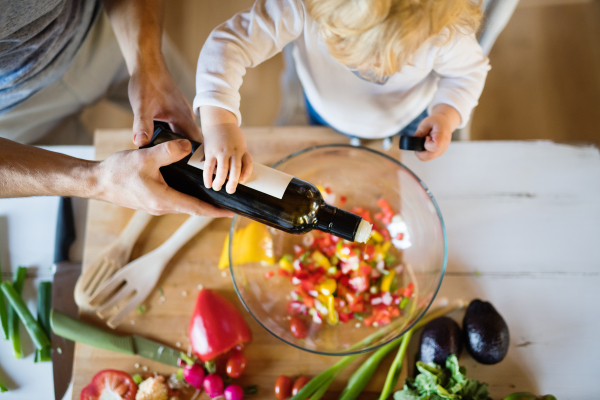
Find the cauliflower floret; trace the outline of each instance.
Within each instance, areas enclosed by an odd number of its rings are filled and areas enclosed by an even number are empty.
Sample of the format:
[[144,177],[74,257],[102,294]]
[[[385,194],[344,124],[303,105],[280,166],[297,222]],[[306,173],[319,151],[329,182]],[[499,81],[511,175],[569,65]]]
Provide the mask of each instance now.
[[165,384],[163,376],[157,376],[146,379],[139,384],[138,389],[135,400],[168,400],[168,390]]

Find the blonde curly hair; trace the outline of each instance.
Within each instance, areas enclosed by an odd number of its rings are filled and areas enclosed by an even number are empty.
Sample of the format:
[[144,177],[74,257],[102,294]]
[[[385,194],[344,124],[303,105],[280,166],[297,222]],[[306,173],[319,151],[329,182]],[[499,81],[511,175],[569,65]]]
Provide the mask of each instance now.
[[403,65],[410,64],[415,53],[424,43],[435,37],[441,38],[434,45],[441,46],[451,41],[456,34],[467,35],[476,32],[482,19],[481,0],[305,0],[306,11],[320,26],[320,35],[331,55],[341,63],[360,70],[368,68],[372,74],[379,77],[391,75],[400,70]]

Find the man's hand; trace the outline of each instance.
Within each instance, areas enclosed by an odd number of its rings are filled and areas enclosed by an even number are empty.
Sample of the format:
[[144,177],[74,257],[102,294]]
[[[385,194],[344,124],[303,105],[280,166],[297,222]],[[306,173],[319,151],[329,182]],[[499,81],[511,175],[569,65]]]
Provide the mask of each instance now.
[[119,152],[112,155],[94,167],[93,175],[96,183],[94,192],[91,197],[103,200],[131,208],[143,210],[153,215],[161,215],[171,213],[183,213],[194,215],[217,217],[232,217],[233,213],[213,206],[171,188],[166,184],[159,170],[160,167],[174,163],[189,154],[191,150],[191,143],[187,140],[174,140],[146,149]]
[[129,84],[129,98],[134,113],[133,136],[133,142],[140,147],[147,144],[150,140],[154,131],[154,120],[167,121],[173,131],[184,135],[193,140],[201,141],[201,133],[194,121],[195,117],[191,107],[175,83],[161,58],[153,64],[148,63],[133,71]]
[[209,106],[205,106],[200,109],[204,138],[204,145],[205,159],[203,180],[206,187],[219,191],[227,179],[226,191],[231,194],[235,192],[238,183],[243,183],[252,175],[253,161],[251,156],[247,151],[246,140],[237,124],[237,120],[234,114],[222,108]]
[[421,121],[415,134],[416,137],[426,137],[425,146],[426,151],[416,152],[416,156],[423,161],[427,161],[432,160],[442,155],[447,149],[450,143],[453,132],[460,123],[461,119],[460,115],[456,109],[451,106],[444,104],[439,104],[432,109],[433,113]]
[[164,5],[162,0],[103,0],[107,12],[131,77],[129,85],[129,97],[134,114],[133,141],[138,147],[149,143],[153,133],[153,120],[160,120],[169,123],[173,131],[183,134],[192,140],[200,140],[201,134],[194,122],[195,118],[191,107],[173,80],[165,64],[162,53],[162,40]]

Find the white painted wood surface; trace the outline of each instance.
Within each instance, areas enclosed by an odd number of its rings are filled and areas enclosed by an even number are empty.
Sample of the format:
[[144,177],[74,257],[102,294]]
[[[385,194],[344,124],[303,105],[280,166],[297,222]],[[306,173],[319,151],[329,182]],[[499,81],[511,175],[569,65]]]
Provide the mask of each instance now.
[[530,391],[541,394],[554,394],[558,399],[589,400],[600,398],[594,384],[600,371],[600,230],[600,157],[598,149],[545,142],[466,142],[452,143],[445,156],[428,163],[422,163],[411,154],[403,154],[402,161],[425,182],[438,202],[447,227],[449,258],[447,273],[438,296],[451,299],[456,297],[477,298],[490,301],[507,321],[511,336],[509,353],[504,361],[494,366],[485,366],[477,363],[464,352],[460,362],[468,367],[469,376],[489,383],[492,397],[497,400],[514,391]]

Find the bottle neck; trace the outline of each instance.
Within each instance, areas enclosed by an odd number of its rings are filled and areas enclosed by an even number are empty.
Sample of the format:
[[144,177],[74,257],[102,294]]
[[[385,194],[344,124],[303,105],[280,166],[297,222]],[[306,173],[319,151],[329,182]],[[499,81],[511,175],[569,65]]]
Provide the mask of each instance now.
[[356,215],[332,206],[324,202],[317,213],[317,219],[316,228],[324,232],[330,233],[343,239],[351,241],[355,241],[355,237],[360,224],[362,220],[362,218]]

